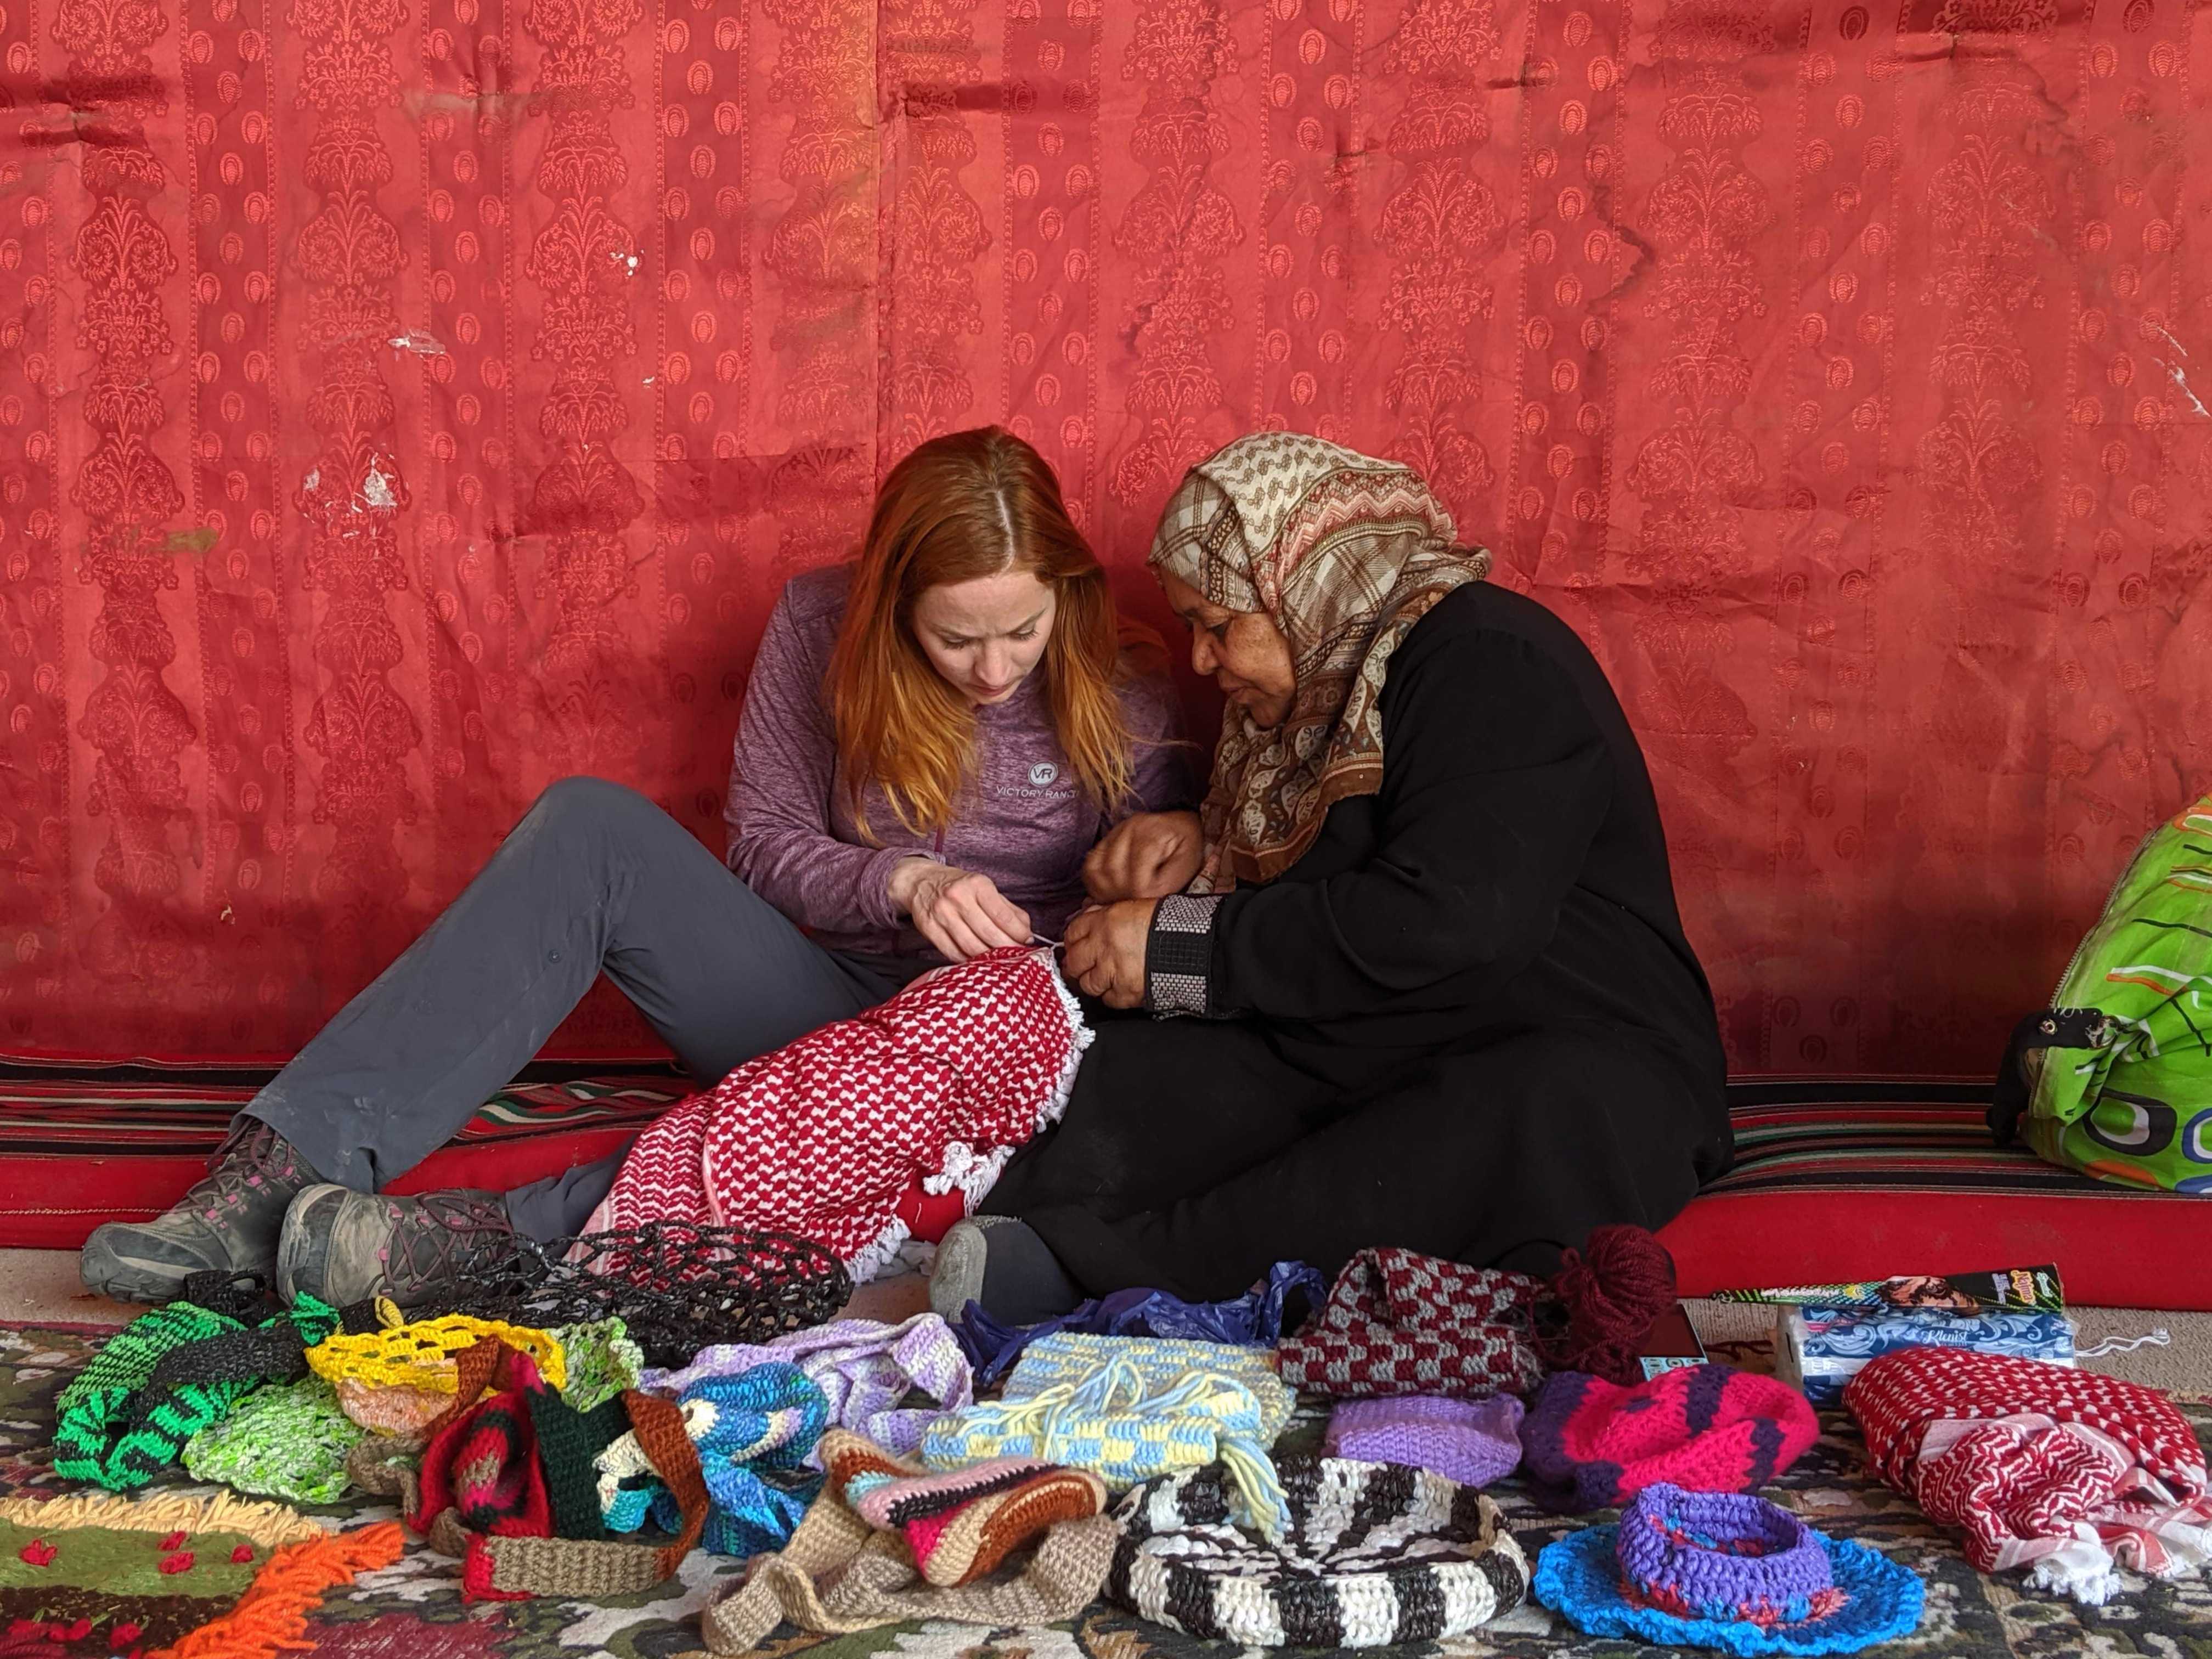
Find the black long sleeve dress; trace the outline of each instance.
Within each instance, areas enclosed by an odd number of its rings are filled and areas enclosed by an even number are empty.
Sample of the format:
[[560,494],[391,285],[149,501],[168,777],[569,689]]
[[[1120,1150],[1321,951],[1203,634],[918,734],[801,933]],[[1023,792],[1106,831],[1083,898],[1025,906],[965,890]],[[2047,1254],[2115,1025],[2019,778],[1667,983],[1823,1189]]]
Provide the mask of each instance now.
[[1642,752],[1601,667],[1570,628],[1534,600],[1480,582],[1451,593],[1415,626],[1389,660],[1382,701],[1386,759],[1380,793],[1338,802],[1305,855],[1274,881],[1213,899],[1164,902],[1147,957],[1153,1002],[1177,1002],[1200,1018],[1103,1018],[1060,1127],[1017,1155],[984,1207],[1029,1221],[1090,1294],[1144,1285],[1206,1299],[1237,1295],[1277,1259],[1302,1259],[1331,1274],[1362,1247],[1392,1243],[1470,1263],[1547,1272],[1597,1224],[1662,1224],[1729,1160],[1723,1062],[1709,988],[1679,921],[1662,830]]

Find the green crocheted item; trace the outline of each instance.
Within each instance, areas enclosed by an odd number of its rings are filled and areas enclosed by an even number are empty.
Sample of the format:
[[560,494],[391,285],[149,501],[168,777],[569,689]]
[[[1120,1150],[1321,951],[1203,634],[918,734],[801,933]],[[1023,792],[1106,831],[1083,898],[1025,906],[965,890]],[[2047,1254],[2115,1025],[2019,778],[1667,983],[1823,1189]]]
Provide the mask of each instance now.
[[623,1319],[612,1318],[559,1328],[551,1333],[562,1347],[567,1377],[560,1394],[563,1401],[575,1412],[588,1413],[638,1387],[645,1362],[641,1346],[629,1337]]
[[58,1401],[54,1468],[64,1479],[88,1480],[119,1492],[144,1486],[178,1459],[185,1443],[201,1430],[222,1419],[240,1400],[265,1380],[288,1381],[304,1373],[303,1346],[321,1340],[339,1325],[337,1311],[304,1295],[291,1308],[249,1330],[235,1319],[188,1303],[173,1303],[142,1316],[107,1341]]
[[343,1413],[334,1387],[322,1376],[311,1375],[294,1383],[256,1388],[224,1419],[201,1430],[185,1446],[181,1458],[185,1470],[196,1479],[219,1482],[241,1492],[310,1505],[339,1501],[351,1486],[345,1466],[349,1452],[368,1432]]
[[601,1540],[609,1537],[597,1489],[596,1456],[631,1429],[629,1413],[619,1397],[602,1402],[587,1412],[580,1412],[544,1384],[526,1391],[555,1531],[561,1538]]

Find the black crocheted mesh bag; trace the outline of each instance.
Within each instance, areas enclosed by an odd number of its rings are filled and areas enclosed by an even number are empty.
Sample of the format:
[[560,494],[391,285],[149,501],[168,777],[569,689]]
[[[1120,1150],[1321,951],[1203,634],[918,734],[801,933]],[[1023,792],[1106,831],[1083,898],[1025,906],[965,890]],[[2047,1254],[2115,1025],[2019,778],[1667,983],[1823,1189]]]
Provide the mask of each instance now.
[[684,1364],[702,1346],[717,1343],[753,1343],[824,1323],[842,1310],[854,1287],[848,1270],[827,1249],[795,1236],[671,1221],[544,1243],[517,1237],[507,1261],[472,1273],[475,1288],[453,1310],[542,1328],[620,1317],[651,1364],[666,1368]]

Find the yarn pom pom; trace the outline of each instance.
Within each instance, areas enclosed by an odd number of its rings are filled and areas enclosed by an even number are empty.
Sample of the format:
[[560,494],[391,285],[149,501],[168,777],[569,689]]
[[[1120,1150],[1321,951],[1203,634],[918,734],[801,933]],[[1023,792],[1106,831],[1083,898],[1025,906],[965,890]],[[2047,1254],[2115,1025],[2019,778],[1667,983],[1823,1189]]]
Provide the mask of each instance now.
[[1548,1297],[1554,1303],[1540,1340],[1547,1362],[1553,1369],[1587,1372],[1621,1386],[1643,1381],[1638,1352],[1655,1324],[1676,1301],[1676,1283],[1672,1257],[1649,1231],[1629,1224],[1593,1228],[1582,1251],[1565,1250],[1559,1272],[1547,1283]]

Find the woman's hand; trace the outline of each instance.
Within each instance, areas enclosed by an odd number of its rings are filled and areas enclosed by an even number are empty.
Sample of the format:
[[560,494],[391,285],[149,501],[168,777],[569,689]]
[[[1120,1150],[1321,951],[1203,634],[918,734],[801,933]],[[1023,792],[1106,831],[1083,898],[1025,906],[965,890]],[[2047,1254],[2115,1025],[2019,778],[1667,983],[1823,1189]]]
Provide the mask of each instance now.
[[1006,945],[1027,945],[1032,936],[1028,915],[1007,901],[988,877],[917,857],[903,860],[893,867],[889,882],[890,897],[934,949],[951,961],[961,962]]
[[1068,926],[1062,961],[1065,972],[1083,991],[1120,1010],[1140,1006],[1145,994],[1146,945],[1157,902],[1148,898],[1119,902],[1081,911]]
[[1103,905],[1125,900],[1154,900],[1182,890],[1197,872],[1202,860],[1203,843],[1199,815],[1190,811],[1134,814],[1112,828],[1086,858],[1082,873],[1090,896]]

